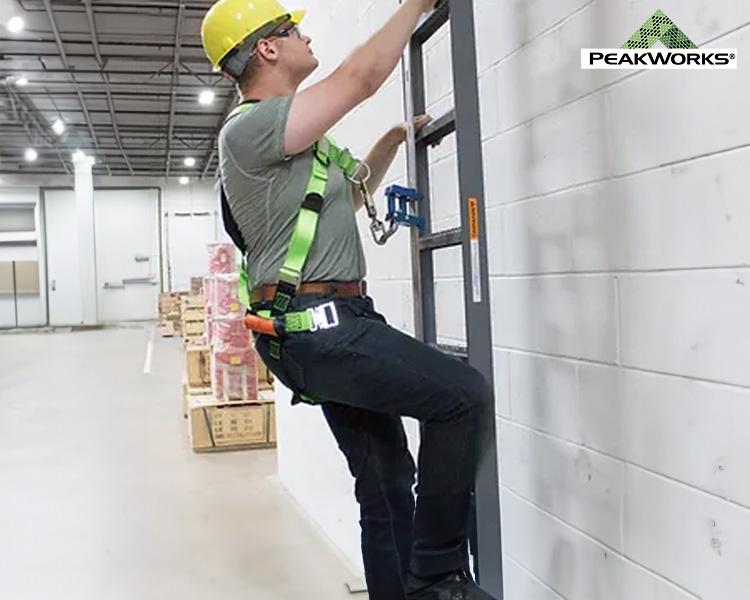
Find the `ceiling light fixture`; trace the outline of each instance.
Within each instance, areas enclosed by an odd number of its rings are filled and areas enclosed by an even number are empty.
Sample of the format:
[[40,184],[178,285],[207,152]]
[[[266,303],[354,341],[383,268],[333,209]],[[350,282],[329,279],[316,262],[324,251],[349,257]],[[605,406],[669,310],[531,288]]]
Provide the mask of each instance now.
[[28,79],[25,77],[19,77],[15,82],[17,86],[22,87],[26,86],[28,83]]
[[33,162],[37,160],[38,156],[38,155],[37,151],[33,148],[29,148],[24,152],[24,157],[27,162]]
[[191,168],[195,166],[196,162],[195,158],[191,157],[186,157],[184,160],[184,165],[189,168]]
[[179,178],[179,183],[182,185],[186,185],[189,183],[189,179],[187,176],[183,176]]
[[211,90],[205,90],[200,93],[198,101],[202,105],[208,105],[212,104],[215,98],[215,93]]
[[21,32],[24,28],[25,24],[23,19],[19,16],[15,16],[8,20],[6,26],[7,30],[11,33],[17,33]]
[[61,119],[57,118],[52,125],[52,129],[55,134],[59,136],[63,134],[65,130],[65,125],[64,123]]

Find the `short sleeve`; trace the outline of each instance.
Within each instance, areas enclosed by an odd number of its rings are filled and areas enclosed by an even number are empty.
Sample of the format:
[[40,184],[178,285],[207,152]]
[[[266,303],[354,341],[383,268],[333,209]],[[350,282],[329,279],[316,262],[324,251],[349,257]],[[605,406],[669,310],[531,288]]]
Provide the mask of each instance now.
[[251,171],[285,160],[284,147],[285,130],[292,99],[292,97],[274,97],[259,102],[251,109],[232,118],[225,127],[223,133],[223,142],[238,165],[243,169]]

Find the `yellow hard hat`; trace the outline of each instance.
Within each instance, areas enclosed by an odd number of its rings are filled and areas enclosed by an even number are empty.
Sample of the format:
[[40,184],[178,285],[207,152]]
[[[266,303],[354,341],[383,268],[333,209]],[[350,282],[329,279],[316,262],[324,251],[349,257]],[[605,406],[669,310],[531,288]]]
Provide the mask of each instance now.
[[247,38],[269,24],[284,20],[291,20],[295,25],[301,22],[305,14],[302,10],[288,11],[276,0],[219,0],[212,7],[203,19],[201,33],[204,50],[213,66],[215,71],[221,70],[221,63],[230,52],[241,45]]

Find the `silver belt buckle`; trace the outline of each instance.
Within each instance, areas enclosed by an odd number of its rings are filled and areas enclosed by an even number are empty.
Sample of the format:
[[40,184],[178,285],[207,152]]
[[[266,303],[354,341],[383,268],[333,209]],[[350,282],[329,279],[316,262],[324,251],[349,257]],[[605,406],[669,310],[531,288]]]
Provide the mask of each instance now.
[[312,318],[312,326],[311,331],[327,330],[339,326],[339,318],[335,303],[333,301],[308,309],[308,311]]

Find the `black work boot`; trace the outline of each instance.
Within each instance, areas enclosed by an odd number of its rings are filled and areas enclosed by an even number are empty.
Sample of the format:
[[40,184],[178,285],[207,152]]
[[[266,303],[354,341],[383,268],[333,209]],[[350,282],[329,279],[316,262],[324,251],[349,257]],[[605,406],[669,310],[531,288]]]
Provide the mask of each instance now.
[[497,600],[479,588],[467,570],[460,570],[435,579],[427,580],[418,578],[410,574],[407,575],[406,586],[406,600]]

